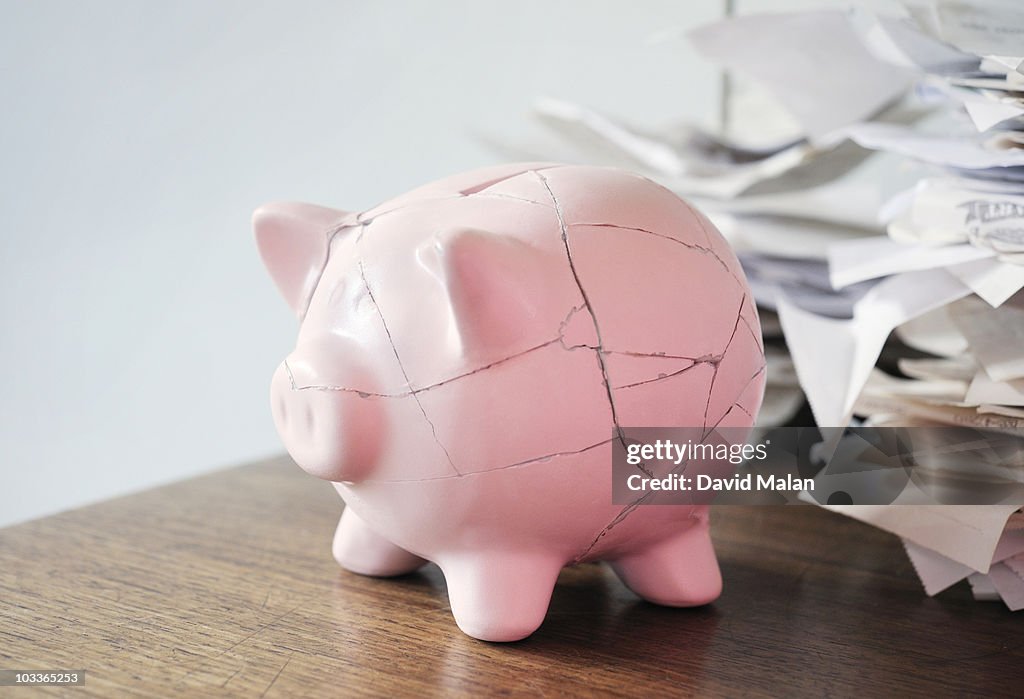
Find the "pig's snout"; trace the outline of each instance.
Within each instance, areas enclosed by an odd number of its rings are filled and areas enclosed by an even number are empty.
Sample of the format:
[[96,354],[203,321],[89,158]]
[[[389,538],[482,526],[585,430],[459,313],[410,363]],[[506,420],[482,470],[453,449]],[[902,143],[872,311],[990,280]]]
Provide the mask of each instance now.
[[274,422],[287,450],[298,465],[311,474],[332,481],[349,481],[358,479],[370,466],[366,440],[374,441],[373,429],[367,435],[364,430],[373,420],[372,412],[351,402],[360,398],[302,381],[296,378],[290,365],[286,360],[277,369],[271,382],[271,399]]

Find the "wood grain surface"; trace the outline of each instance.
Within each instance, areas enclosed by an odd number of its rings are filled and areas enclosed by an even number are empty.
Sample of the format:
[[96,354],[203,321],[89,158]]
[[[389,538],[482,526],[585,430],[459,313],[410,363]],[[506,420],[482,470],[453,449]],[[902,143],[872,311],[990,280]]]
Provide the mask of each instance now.
[[712,516],[726,589],[715,605],[686,611],[661,608],[639,601],[601,564],[563,570],[545,625],[532,637],[516,644],[489,644],[466,637],[455,627],[437,567],[395,580],[368,579],[341,571],[330,557],[330,541],[342,505],[330,486],[305,475],[284,458],[234,469],[0,530],[0,669],[86,669],[84,686],[57,688],[0,688],[0,696],[56,695],[117,697],[230,696],[276,697],[395,696],[699,695],[704,696],[1020,696],[1024,671],[1024,615],[1012,615],[999,603],[974,603],[964,585],[933,599],[925,597],[896,539],[857,522],[810,507],[717,507]]

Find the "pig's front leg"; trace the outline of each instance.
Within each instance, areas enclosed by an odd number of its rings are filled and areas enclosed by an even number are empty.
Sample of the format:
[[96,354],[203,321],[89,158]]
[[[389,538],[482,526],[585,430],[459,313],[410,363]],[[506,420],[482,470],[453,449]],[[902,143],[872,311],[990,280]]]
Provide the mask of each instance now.
[[564,562],[556,556],[549,553],[497,552],[476,551],[443,558],[439,562],[446,579],[452,612],[460,629],[468,635],[481,640],[503,642],[520,640],[534,632],[544,620],[557,577]]
[[706,519],[702,518],[698,523],[681,533],[668,538],[644,550],[610,562],[613,569],[623,582],[640,597],[650,602],[666,606],[685,607],[707,604],[719,596],[722,586],[721,575],[710,537]]
[[375,532],[350,508],[346,507],[342,514],[333,542],[333,554],[338,563],[347,570],[363,575],[387,577],[411,573],[428,562],[424,559],[395,545]]

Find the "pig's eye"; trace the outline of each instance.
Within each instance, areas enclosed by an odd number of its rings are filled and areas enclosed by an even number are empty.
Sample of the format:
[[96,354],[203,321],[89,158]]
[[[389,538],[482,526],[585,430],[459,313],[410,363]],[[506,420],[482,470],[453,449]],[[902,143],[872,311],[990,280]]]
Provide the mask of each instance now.
[[330,322],[335,325],[335,331],[352,323],[360,323],[367,316],[376,316],[377,310],[361,278],[357,275],[338,278],[328,292],[325,287],[326,303],[324,307]]
[[346,296],[349,291],[350,285],[345,278],[339,278],[336,282],[330,292],[328,299],[328,306],[333,309],[342,307],[346,302]]
[[353,315],[365,309],[369,296],[365,287],[358,278],[344,277],[336,281],[327,296],[327,305],[333,314]]

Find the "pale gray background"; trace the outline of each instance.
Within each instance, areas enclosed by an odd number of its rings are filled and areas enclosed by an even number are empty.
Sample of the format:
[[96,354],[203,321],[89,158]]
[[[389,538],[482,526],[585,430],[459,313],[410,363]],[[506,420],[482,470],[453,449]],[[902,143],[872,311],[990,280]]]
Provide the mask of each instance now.
[[[727,0],[519,0],[509,3],[462,0],[357,2],[221,0],[0,0],[0,297],[3,325],[0,360],[7,371],[0,400],[0,526],[283,451],[271,421],[267,397],[270,374],[292,345],[296,324],[261,268],[249,228],[249,212],[267,200],[296,199],[358,210],[439,176],[508,159],[511,153],[488,147],[488,139],[523,145],[558,143],[530,117],[530,103],[540,94],[575,101],[642,127],[686,120],[714,128],[719,117],[721,76],[680,38],[684,30],[723,17]],[[734,0],[736,13],[845,6],[846,0]],[[778,107],[748,100],[738,125],[745,131],[778,118]],[[892,0],[866,0],[869,6],[888,8]]]
[[671,26],[696,26],[720,15],[721,1],[644,0],[637,2],[303,2],[3,0],[0,27],[0,275],[3,327],[0,360],[5,368],[0,426],[0,525],[280,452],[266,398],[271,372],[293,342],[296,325],[261,269],[249,229],[249,212],[268,199],[303,199],[343,208],[363,208],[431,178],[503,159],[476,136],[481,134],[529,142],[531,99],[542,94],[572,99],[644,125],[689,118],[709,123],[716,115],[719,77],[680,40],[650,45],[646,38]]

